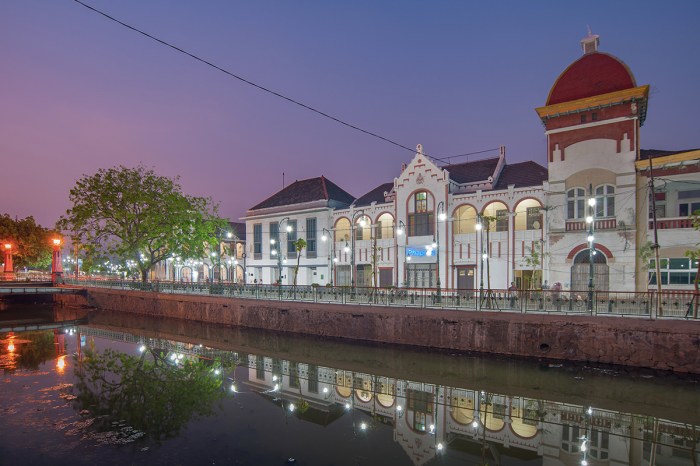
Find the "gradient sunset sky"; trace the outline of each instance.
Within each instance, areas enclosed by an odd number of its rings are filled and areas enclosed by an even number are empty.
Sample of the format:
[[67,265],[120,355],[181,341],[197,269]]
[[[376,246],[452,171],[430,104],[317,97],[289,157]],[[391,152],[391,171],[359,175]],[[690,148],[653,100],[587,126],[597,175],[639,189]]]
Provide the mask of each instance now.
[[[448,1],[267,1],[83,0],[90,5],[249,80],[413,149],[420,142],[429,155],[444,157],[506,146],[508,162],[531,160],[546,164],[544,130],[533,108],[543,105],[557,76],[581,54],[579,42],[590,29],[601,38],[600,50],[617,56],[630,67],[639,85],[651,84],[648,116],[641,135],[642,148],[676,150],[700,147],[698,78],[700,74],[700,2],[696,1]],[[214,198],[222,215],[236,221],[251,207],[281,188],[283,171],[287,182],[324,175],[356,197],[395,177],[413,153],[338,124],[243,83],[111,21],[71,0],[16,0],[0,4],[0,151],[3,160],[0,212],[23,218],[30,215],[49,228],[69,206],[68,192],[81,175],[117,165],[134,166],[140,163],[167,177],[179,176],[185,193]],[[452,162],[496,156],[493,151]]]

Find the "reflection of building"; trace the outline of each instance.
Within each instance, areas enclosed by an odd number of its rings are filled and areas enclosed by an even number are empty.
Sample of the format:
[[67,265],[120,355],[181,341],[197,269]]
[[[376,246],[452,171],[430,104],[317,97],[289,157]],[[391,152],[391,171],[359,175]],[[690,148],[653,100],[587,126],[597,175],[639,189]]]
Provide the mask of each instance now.
[[[366,413],[352,427],[358,431],[362,425],[372,434],[367,422],[393,426],[394,438],[414,464],[423,466],[442,453],[473,460],[480,458],[490,464],[507,463],[507,458],[525,461],[542,459],[542,464],[549,466],[575,466],[581,464],[581,438],[586,437],[588,464],[631,466],[647,464],[653,454],[658,464],[691,464],[693,437],[700,440],[700,431],[695,427],[649,417],[521,397],[391,378],[265,357],[250,355],[248,385],[272,397],[286,409],[293,403],[306,402],[315,413],[299,418],[326,425],[339,417],[342,409]],[[700,460],[700,442],[697,442],[695,455]],[[651,442],[655,431],[658,442]]]
[[[645,291],[655,276],[647,273],[648,262],[636,253],[644,244],[653,240],[652,228],[660,230],[661,282],[678,289],[691,289],[697,265],[683,256],[692,247],[685,238],[693,227],[687,216],[700,207],[700,191],[694,188],[700,180],[700,150],[676,152],[640,150],[640,129],[646,117],[649,85],[638,86],[629,68],[618,58],[598,51],[599,37],[591,34],[581,41],[584,54],[563,71],[555,81],[543,107],[536,109],[547,135],[547,169],[533,162],[507,164],[503,147],[497,157],[463,163],[445,164],[427,156],[419,144],[415,155],[394,179],[355,199],[345,199],[346,206],[324,204],[324,226],[298,228],[298,237],[317,238],[328,233],[333,240],[329,249],[310,250],[301,259],[300,266],[323,270],[324,280],[310,274],[301,275],[298,284],[329,283],[357,286],[396,286],[455,289],[507,288],[512,281],[520,288],[537,288],[546,279],[551,285],[558,281],[565,289],[588,290],[590,284],[597,290]],[[257,233],[256,240],[248,246],[248,255],[256,255],[256,273],[266,282],[275,279],[275,266],[268,238],[282,218],[307,218],[304,204],[289,196],[291,185],[249,211],[246,220],[249,237]],[[656,171],[656,225],[648,221],[650,160]]]
[[[78,333],[132,344],[135,354],[141,344],[190,357],[220,361],[226,368],[241,364],[248,369],[245,385],[260,392],[285,409],[285,415],[294,415],[303,421],[325,426],[335,422],[342,416],[351,416],[356,434],[366,427],[365,435],[373,435],[373,428],[393,428],[393,441],[400,445],[414,464],[425,464],[443,454],[457,459],[457,464],[500,464],[518,464],[532,460],[546,466],[577,466],[581,464],[581,438],[586,437],[588,464],[599,466],[635,466],[653,464],[674,466],[691,465],[700,460],[700,426],[663,419],[643,413],[635,414],[509,394],[481,391],[475,388],[453,387],[427,381],[421,382],[257,355],[220,350],[199,345],[156,338],[147,338],[94,327],[78,327]],[[697,409],[693,397],[678,402],[689,409],[688,420]],[[309,406],[301,413],[303,402]],[[553,387],[551,393],[558,393],[558,389]]]

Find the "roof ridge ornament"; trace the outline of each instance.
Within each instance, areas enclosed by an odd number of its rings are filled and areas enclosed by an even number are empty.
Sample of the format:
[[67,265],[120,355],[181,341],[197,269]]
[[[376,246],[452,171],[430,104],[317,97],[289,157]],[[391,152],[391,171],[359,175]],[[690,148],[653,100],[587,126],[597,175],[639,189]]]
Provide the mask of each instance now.
[[580,42],[584,55],[592,53],[598,52],[599,42],[599,35],[592,33],[590,26],[587,26],[587,36],[583,38]]

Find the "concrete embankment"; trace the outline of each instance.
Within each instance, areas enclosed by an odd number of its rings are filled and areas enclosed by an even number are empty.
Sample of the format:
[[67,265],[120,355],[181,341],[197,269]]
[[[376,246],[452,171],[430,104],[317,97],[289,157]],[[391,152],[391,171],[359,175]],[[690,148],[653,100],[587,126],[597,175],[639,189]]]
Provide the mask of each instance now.
[[[226,297],[159,294],[159,293],[89,288],[87,297],[89,305],[102,309],[155,317],[162,317],[335,338],[528,357],[609,364],[700,374],[700,322],[680,320],[651,320],[632,318],[478,312],[296,302],[261,301]],[[61,302],[79,304],[84,297],[67,295],[55,298]]]

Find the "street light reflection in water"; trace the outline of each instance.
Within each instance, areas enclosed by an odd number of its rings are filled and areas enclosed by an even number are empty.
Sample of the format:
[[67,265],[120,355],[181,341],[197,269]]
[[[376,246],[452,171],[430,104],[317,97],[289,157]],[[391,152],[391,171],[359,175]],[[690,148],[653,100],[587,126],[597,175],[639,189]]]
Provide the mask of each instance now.
[[[0,366],[4,371],[0,392],[0,410],[8,415],[0,417],[3,459],[18,464],[94,464],[158,464],[171,461],[177,464],[279,464],[293,457],[298,464],[442,464],[562,465],[604,462],[631,466],[653,464],[691,465],[700,460],[700,396],[695,379],[647,375],[631,376],[611,369],[498,361],[462,355],[407,355],[424,368],[398,376],[394,365],[411,367],[394,357],[396,350],[344,346],[348,354],[326,350],[328,363],[316,356],[304,359],[310,340],[296,340],[299,347],[274,345],[268,353],[243,344],[238,352],[225,343],[201,343],[193,337],[179,337],[148,331],[137,335],[114,327],[88,325],[65,330],[0,335]],[[507,383],[517,374],[525,383]]]

